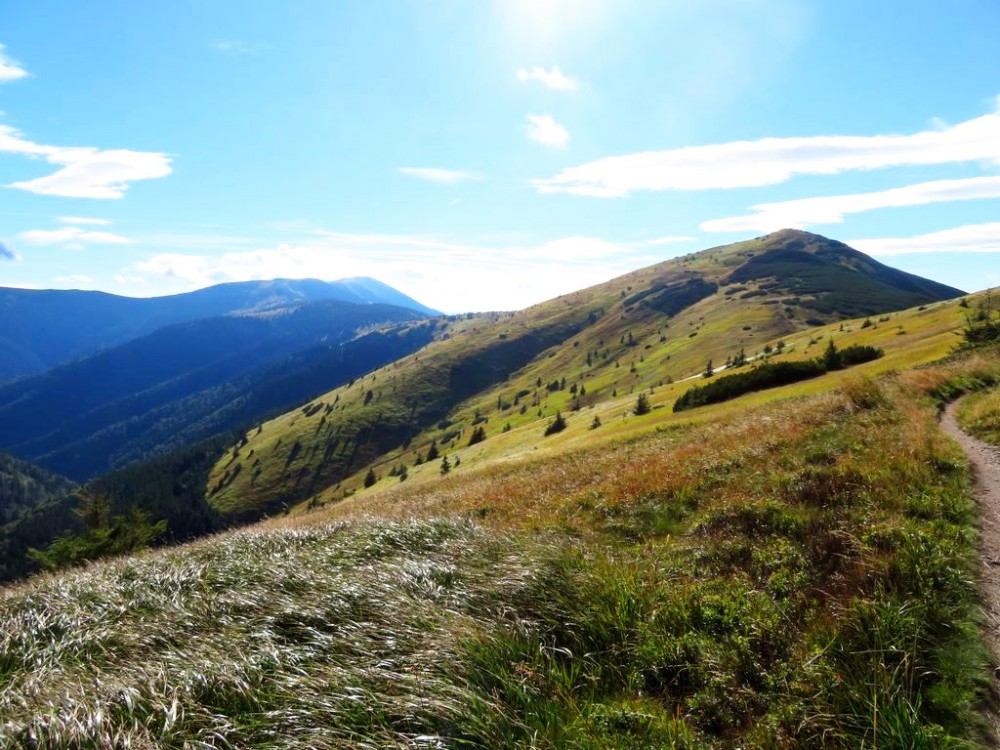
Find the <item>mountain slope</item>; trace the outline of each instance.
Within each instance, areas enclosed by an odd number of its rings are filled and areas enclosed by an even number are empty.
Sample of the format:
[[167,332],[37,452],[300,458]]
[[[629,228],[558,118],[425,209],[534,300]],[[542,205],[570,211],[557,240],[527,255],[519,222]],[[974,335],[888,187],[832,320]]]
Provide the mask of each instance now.
[[0,382],[37,373],[104,348],[114,346],[146,334],[164,326],[238,312],[260,311],[295,304],[331,300],[361,304],[390,304],[409,308],[427,316],[438,313],[374,279],[359,278],[332,282],[281,279],[223,284],[189,293],[156,298],[132,298],[90,291],[32,290],[0,288]]
[[75,485],[71,480],[54,474],[40,467],[18,459],[5,453],[0,453],[0,526],[10,523],[32,509],[72,491]]
[[816,325],[843,320],[861,311],[872,314],[953,297],[960,291],[890,269],[837,242],[804,232],[786,231],[668,261],[516,313],[454,317],[434,342],[415,355],[377,370],[356,383],[325,394],[304,408],[284,415],[239,441],[217,464],[210,479],[209,502],[223,513],[270,508],[309,497],[377,461],[385,471],[429,449],[431,439],[451,451],[471,441],[473,427],[483,427],[487,435],[549,418],[558,410],[577,410],[639,390],[661,387],[702,371],[709,360],[719,364],[745,350],[750,357],[766,343]]
[[[34,377],[0,386],[0,444],[14,453],[80,480],[258,420],[417,348],[429,340],[434,325],[409,325],[420,317],[414,310],[386,305],[326,301],[247,314],[205,319],[161,328],[151,334]],[[369,330],[388,323],[394,327]]]

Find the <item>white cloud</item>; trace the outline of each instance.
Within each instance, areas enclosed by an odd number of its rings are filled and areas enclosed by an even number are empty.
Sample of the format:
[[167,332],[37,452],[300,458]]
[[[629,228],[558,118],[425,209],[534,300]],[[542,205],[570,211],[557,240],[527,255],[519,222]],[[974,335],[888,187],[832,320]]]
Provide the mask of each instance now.
[[851,246],[872,256],[889,256],[934,253],[1000,253],[1000,222],[967,225],[905,238],[877,238],[852,240],[847,243]]
[[247,42],[242,40],[219,40],[212,43],[212,47],[221,52],[233,54],[244,55],[253,54],[270,49],[270,45],[267,44]]
[[62,284],[92,284],[93,280],[90,276],[79,274],[57,277],[53,280]]
[[1000,115],[998,111],[951,126],[907,135],[833,136],[774,138],[639,153],[605,158],[559,172],[555,177],[533,182],[541,193],[566,192],[571,194],[604,197],[619,197],[638,190],[697,190],[737,188],[779,184],[803,174],[828,174],[909,165],[928,165],[979,161],[1000,166]]
[[702,223],[701,230],[712,232],[757,232],[764,233],[787,227],[802,228],[813,225],[842,223],[846,214],[859,213],[883,208],[913,206],[944,202],[977,199],[1000,198],[1000,176],[932,181],[882,191],[835,196],[826,196],[755,205],[750,208],[758,213],[712,220]]
[[469,172],[463,171],[440,168],[399,167],[398,171],[403,174],[422,180],[443,184],[451,185],[481,179],[478,175]]
[[663,236],[665,237],[656,238],[649,240],[647,240],[645,244],[650,245],[663,245],[694,241],[695,237],[685,236]]
[[584,288],[659,260],[631,246],[589,237],[562,238],[537,245],[499,247],[450,243],[424,237],[395,235],[363,235],[320,231],[304,241],[246,251],[236,250],[215,255],[170,252],[155,255],[121,273],[151,281],[162,290],[164,283],[174,292],[230,281],[277,278],[318,278],[330,280],[354,276],[372,276],[397,288],[426,304],[452,312],[498,309],[516,309]]
[[28,72],[15,61],[6,56],[5,51],[5,46],[0,43],[0,83],[17,80],[29,76]]
[[533,80],[537,80],[545,86],[551,89],[570,92],[575,91],[579,88],[579,84],[577,80],[564,74],[558,67],[554,67],[550,70],[546,70],[540,67],[536,67],[530,70],[522,68],[518,70],[517,76],[520,81],[525,82]]
[[61,168],[48,176],[8,184],[9,187],[44,195],[106,199],[120,199],[133,181],[163,177],[171,173],[170,157],[162,153],[115,149],[104,150],[92,147],[63,147],[38,144],[23,138],[18,130],[0,124],[0,153],[11,153],[40,158]]
[[64,216],[57,219],[60,223],[83,225],[109,225],[113,222],[105,219],[68,216]]
[[48,230],[29,230],[21,233],[17,236],[24,242],[35,245],[53,245],[70,243],[77,246],[91,244],[105,245],[110,244],[132,244],[132,240],[109,232],[84,230],[78,227],[65,227],[60,229]]
[[544,145],[555,148],[563,148],[567,145],[569,138],[568,131],[550,115],[534,115],[528,114],[527,119],[526,134],[528,138]]
[[0,260],[16,261],[20,259],[17,253],[7,244],[3,242],[0,242]]

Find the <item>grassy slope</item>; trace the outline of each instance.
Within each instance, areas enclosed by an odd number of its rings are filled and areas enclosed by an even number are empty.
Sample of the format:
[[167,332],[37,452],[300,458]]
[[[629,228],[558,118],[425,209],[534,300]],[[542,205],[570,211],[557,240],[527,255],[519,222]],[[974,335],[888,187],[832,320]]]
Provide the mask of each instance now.
[[987,392],[977,393],[968,396],[959,408],[958,417],[964,429],[984,441],[1000,446],[1000,389]]
[[[838,323],[756,343],[748,355],[760,353],[765,344],[787,343],[782,354],[771,356],[773,361],[802,359],[820,356],[830,337],[840,346],[868,344],[880,346],[887,352],[881,360],[773,391],[763,391],[721,405],[675,414],[669,409],[677,396],[703,380],[697,375],[705,365],[693,359],[685,372],[694,379],[660,384],[656,365],[637,364],[639,378],[625,370],[625,377],[634,379],[635,386],[619,387],[619,395],[595,401],[573,413],[571,396],[564,392],[549,395],[542,403],[543,417],[531,409],[523,416],[513,407],[485,424],[489,439],[473,446],[467,446],[469,429],[451,444],[441,441],[454,427],[427,430],[406,450],[394,450],[373,464],[380,481],[367,491],[361,483],[368,468],[361,467],[338,488],[323,489],[312,501],[312,506],[340,501],[346,491],[359,493],[354,500],[398,485],[398,479],[388,476],[391,467],[408,465],[408,485],[433,480],[439,475],[439,463],[414,466],[417,452],[425,452],[431,439],[436,438],[452,464],[459,459],[458,475],[481,466],[506,463],[530,456],[552,455],[593,445],[604,445],[636,434],[696,424],[774,400],[825,392],[861,375],[872,375],[921,365],[945,357],[960,339],[964,310],[955,302],[943,302],[872,319],[872,325],[863,328],[864,319]],[[456,410],[456,421],[470,425],[476,408],[489,415],[490,406],[495,410],[497,393],[510,401],[512,386],[507,384],[472,400]],[[567,431],[544,438],[543,431],[556,409],[561,409],[570,422]],[[653,408],[651,413],[640,417],[631,414],[637,398],[634,392],[645,390]],[[615,386],[596,377],[586,381],[589,395],[593,382],[607,391]],[[589,429],[596,415],[603,425],[597,430]],[[531,369],[521,382],[534,381]],[[502,433],[503,425],[509,422],[512,430]]]
[[[167,551],[35,581],[0,593],[0,744],[16,745],[34,737],[49,746],[180,746],[184,741],[255,747],[420,747],[737,748],[972,747],[982,738],[977,712],[986,699],[987,655],[979,638],[975,588],[975,514],[960,454],[935,428],[935,405],[924,396],[971,369],[1000,375],[996,358],[893,376],[880,385],[856,379],[841,392],[804,395],[782,388],[751,404],[709,406],[688,429],[665,429],[586,448],[403,484],[313,513]],[[487,522],[424,520],[330,523],[330,514],[470,515]]]
[[[749,260],[802,234],[786,232],[711,250],[649,267],[604,284],[515,313],[455,319],[439,340],[417,354],[372,373],[350,386],[332,391],[310,404],[264,425],[260,433],[247,434],[217,465],[210,480],[209,503],[224,512],[293,503],[320,494],[322,502],[358,488],[370,465],[382,477],[394,466],[412,465],[434,439],[452,454],[468,443],[474,423],[481,419],[490,443],[510,424],[499,451],[508,456],[542,447],[536,435],[558,409],[568,413],[578,405],[589,424],[595,414],[616,417],[626,411],[636,391],[655,388],[654,403],[667,406],[681,385],[671,383],[702,371],[708,358],[718,365],[744,348],[749,356],[759,353],[765,344],[812,328],[804,322],[824,317],[809,305],[834,293],[793,297],[767,277],[725,286],[726,280]],[[929,349],[896,357],[895,364],[946,352],[949,343],[931,337],[932,325],[953,326],[958,314],[913,323]],[[676,312],[670,301],[688,301],[685,285],[694,277],[720,286],[718,291]],[[498,452],[485,443],[461,454],[462,460],[487,458]],[[814,356],[806,335],[795,338],[797,356]],[[565,379],[566,389],[550,393],[546,384]],[[917,343],[912,337],[895,348],[913,350]],[[573,386],[586,388],[586,396],[577,398],[570,393]],[[839,276],[833,273],[831,284],[838,290]]]

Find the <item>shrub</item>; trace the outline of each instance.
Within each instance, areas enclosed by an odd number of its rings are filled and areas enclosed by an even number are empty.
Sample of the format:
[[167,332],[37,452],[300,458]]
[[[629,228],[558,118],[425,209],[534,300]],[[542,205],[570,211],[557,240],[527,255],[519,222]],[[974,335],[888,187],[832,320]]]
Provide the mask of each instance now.
[[826,370],[822,365],[813,360],[798,362],[786,362],[761,364],[747,372],[724,376],[704,386],[694,386],[675,401],[672,411],[677,412],[703,405],[721,402],[747,393],[797,382],[824,374]]
[[633,411],[635,415],[640,416],[649,413],[651,409],[647,395],[644,393],[640,393],[637,398],[637,400]]
[[554,419],[549,423],[544,432],[544,436],[548,436],[563,431],[567,426],[567,422],[558,410]]

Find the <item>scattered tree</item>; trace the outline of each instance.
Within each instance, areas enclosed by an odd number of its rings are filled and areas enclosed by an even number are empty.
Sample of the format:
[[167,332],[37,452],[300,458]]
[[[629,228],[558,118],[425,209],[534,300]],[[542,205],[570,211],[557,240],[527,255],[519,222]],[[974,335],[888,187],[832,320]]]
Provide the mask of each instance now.
[[166,531],[166,521],[162,520],[152,523],[150,513],[134,506],[129,509],[127,515],[111,515],[111,503],[107,496],[85,488],[78,491],[77,496],[80,505],[73,512],[83,523],[83,530],[80,534],[61,536],[55,539],[45,550],[29,549],[27,555],[47,569],[53,570],[80,564],[87,561],[126,554],[145,549],[158,537]]
[[635,415],[640,416],[649,413],[651,409],[647,395],[643,392],[638,395],[638,396],[633,412]]
[[561,414],[558,410],[553,420],[549,423],[544,432],[544,436],[548,436],[562,431],[567,428],[567,423],[565,419]]

